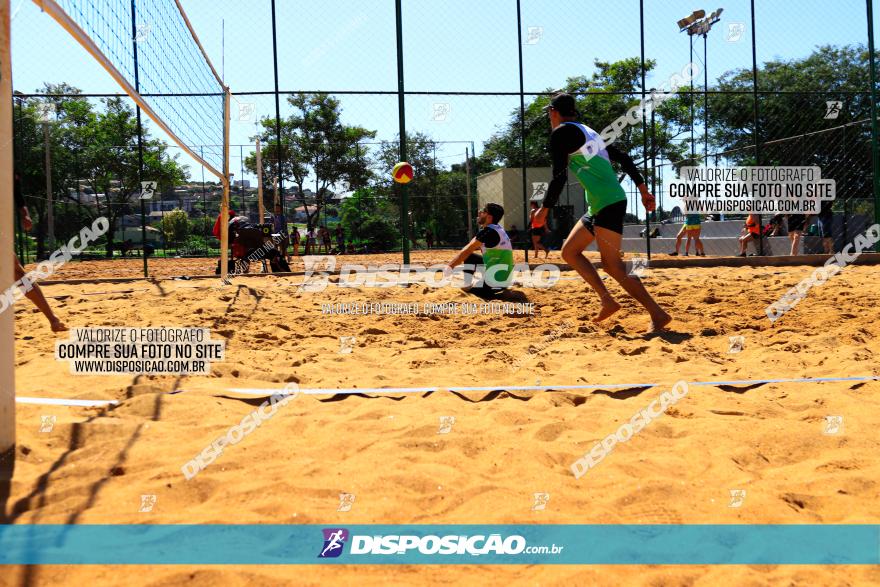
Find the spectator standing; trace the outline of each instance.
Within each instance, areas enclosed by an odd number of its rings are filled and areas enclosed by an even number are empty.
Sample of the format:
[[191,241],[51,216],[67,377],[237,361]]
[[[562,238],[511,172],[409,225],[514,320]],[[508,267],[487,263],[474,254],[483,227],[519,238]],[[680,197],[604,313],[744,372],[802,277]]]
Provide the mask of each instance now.
[[519,231],[516,225],[512,225],[510,230],[506,231],[511,241],[515,246],[519,238]]
[[800,244],[802,239],[807,217],[802,214],[791,214],[787,216],[788,222],[788,234],[791,244],[790,255],[797,255],[800,250]]
[[823,247],[825,254],[834,254],[833,223],[833,201],[827,200],[822,200],[821,205],[820,212],[818,216],[818,222],[819,234],[822,239]]
[[750,241],[758,241],[761,237],[759,223],[756,214],[749,214],[743,228],[742,235],[739,239],[740,245],[740,251],[739,256],[744,257],[747,255],[747,246]]
[[530,203],[531,209],[529,217],[531,230],[530,231],[531,239],[536,259],[538,259],[538,250],[544,250],[546,259],[549,254],[548,250],[544,247],[541,241],[547,229],[545,218],[537,218],[537,214],[539,210],[537,202],[533,201]]
[[336,225],[335,231],[335,235],[337,244],[337,248],[340,254],[345,254],[345,234],[344,229],[341,223]]
[[332,244],[332,240],[331,235],[329,229],[325,226],[321,226],[319,233],[324,250],[325,254],[329,254]]
[[310,223],[307,230],[305,250],[304,254],[307,255],[313,254],[312,253],[316,243],[316,235],[314,227]]

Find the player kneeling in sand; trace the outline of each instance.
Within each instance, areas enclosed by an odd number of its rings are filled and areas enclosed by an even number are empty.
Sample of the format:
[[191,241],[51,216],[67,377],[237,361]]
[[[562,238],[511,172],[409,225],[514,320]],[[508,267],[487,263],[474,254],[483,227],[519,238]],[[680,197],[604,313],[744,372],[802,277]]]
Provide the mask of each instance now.
[[599,322],[613,315],[621,307],[605,286],[596,270],[583,252],[593,240],[597,241],[604,271],[620,284],[626,292],[646,308],[652,320],[652,331],[662,330],[672,319],[653,299],[637,277],[628,275],[620,254],[627,197],[612,166],[612,161],[619,163],[641,192],[643,205],[648,212],[655,209],[654,196],[648,192],[645,182],[629,155],[604,142],[600,134],[582,123],[576,122],[577,114],[574,98],[568,94],[558,94],[551,101],[548,110],[552,131],[550,141],[553,177],[541,208],[534,218],[539,221],[546,217],[549,209],[555,205],[567,181],[567,173],[569,168],[584,188],[590,211],[575,226],[563,244],[562,257],[600,296],[602,306],[594,321]]
[[[479,211],[477,220],[481,230],[448,264],[445,272],[449,273],[457,266],[465,264],[464,272],[473,278],[474,271],[471,267],[481,270],[483,276],[479,283],[465,288],[476,295],[484,298],[491,297],[505,290],[512,282],[514,263],[512,244],[505,230],[498,224],[503,216],[504,210],[502,206],[496,203],[489,203]],[[482,254],[475,253],[479,248]]]

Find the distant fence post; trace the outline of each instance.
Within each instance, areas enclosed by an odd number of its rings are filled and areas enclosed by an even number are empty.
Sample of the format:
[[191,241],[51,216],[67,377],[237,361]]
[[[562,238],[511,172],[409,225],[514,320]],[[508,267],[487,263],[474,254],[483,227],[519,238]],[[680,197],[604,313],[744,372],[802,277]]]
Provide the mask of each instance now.
[[[868,36],[870,72],[870,108],[872,124],[872,151],[873,173],[873,187],[874,219],[875,223],[880,224],[880,151],[878,151],[878,129],[876,89],[877,79],[873,23],[873,0],[866,0],[867,8]],[[880,253],[880,243],[876,244],[876,250]]]

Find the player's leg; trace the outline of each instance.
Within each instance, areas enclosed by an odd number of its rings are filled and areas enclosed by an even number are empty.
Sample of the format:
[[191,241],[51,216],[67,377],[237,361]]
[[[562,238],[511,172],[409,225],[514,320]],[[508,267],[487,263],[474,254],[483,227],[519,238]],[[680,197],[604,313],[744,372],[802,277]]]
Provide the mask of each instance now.
[[739,238],[740,245],[740,249],[739,256],[744,257],[747,255],[747,247],[748,243],[752,236],[752,232],[747,232]]
[[799,251],[801,232],[796,230],[790,233],[791,246],[790,255],[797,255]]
[[678,256],[682,240],[686,231],[683,225],[676,237],[675,251],[670,255],[674,256]]
[[602,306],[598,315],[594,319],[595,323],[604,320],[620,309],[620,305],[614,300],[592,263],[586,258],[583,252],[595,238],[592,232],[583,219],[577,222],[563,244],[561,252],[562,257],[587,283],[599,295]]
[[[491,287],[486,283],[485,276],[485,268],[483,256],[477,253],[472,253],[464,260],[463,267],[463,273],[468,276],[468,282],[470,283],[461,289],[482,298],[486,299],[492,297],[497,293],[496,289]],[[476,273],[481,274],[478,281]]]
[[699,256],[705,256],[705,252],[701,238],[701,228],[697,228],[694,232],[695,244],[696,254]]
[[645,307],[652,320],[652,330],[657,331],[662,329],[672,320],[671,316],[660,307],[647,291],[638,277],[627,274],[624,262],[620,255],[622,237],[621,233],[597,225],[595,229],[597,242],[601,257],[603,270],[619,283],[627,293]]
[[687,234],[687,239],[685,245],[685,256],[689,256],[689,254],[691,243],[693,239],[693,231],[688,229]]
[[531,229],[533,230],[531,237],[532,238],[533,250],[537,259],[539,250],[545,250],[543,246],[540,241],[541,241],[541,235],[535,232],[535,229]]
[[[53,311],[37,283],[33,282],[30,290],[25,295],[44,315],[49,320],[52,331],[56,332],[67,331],[66,325],[55,315]],[[13,256],[15,263],[15,280],[18,281],[26,274],[17,257]]]

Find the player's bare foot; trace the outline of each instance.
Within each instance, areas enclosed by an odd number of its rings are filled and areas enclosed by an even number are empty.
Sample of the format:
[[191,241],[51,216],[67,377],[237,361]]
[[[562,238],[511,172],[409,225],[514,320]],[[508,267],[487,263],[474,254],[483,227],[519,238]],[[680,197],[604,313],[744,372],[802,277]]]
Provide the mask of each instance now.
[[652,317],[652,323],[650,332],[659,332],[665,329],[666,326],[672,321],[672,317],[668,313],[664,312]]
[[594,316],[593,322],[598,323],[606,319],[621,309],[621,305],[611,298],[602,299],[602,308],[595,318]]
[[68,330],[68,328],[61,320],[56,318],[55,320],[50,321],[51,330],[54,332],[63,332]]

